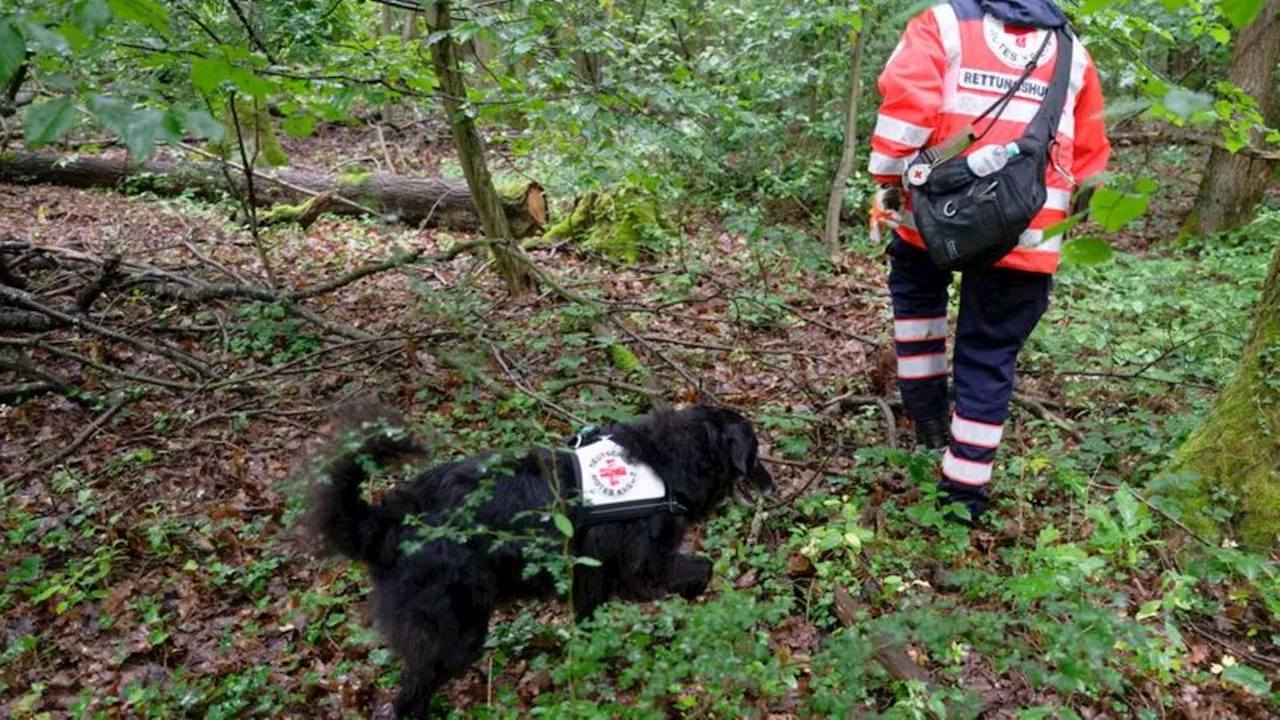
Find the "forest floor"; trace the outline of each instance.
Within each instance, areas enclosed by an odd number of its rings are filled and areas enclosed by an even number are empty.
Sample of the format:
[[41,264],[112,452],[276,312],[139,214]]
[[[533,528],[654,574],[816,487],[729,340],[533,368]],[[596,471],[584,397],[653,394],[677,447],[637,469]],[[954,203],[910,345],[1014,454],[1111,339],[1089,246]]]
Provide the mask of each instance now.
[[[928,717],[944,701],[989,718],[1078,717],[1224,718],[1280,716],[1270,685],[1280,667],[1280,585],[1273,562],[1230,548],[1204,547],[1168,519],[1180,509],[1162,501],[1160,468],[1234,369],[1277,221],[1207,246],[1173,247],[1167,242],[1195,192],[1197,155],[1145,149],[1124,150],[1119,168],[1160,167],[1163,184],[1147,218],[1125,231],[1112,264],[1062,270],[1051,310],[1021,358],[1019,400],[1000,455],[991,527],[970,532],[940,523],[928,498],[934,458],[913,452],[909,424],[897,408],[884,263],[876,247],[850,247],[836,268],[799,232],[742,238],[713,216],[693,216],[664,254],[627,266],[579,253],[567,243],[529,255],[594,308],[547,291],[511,300],[478,254],[405,266],[299,302],[328,322],[315,325],[276,302],[225,299],[186,303],[108,289],[89,316],[98,323],[201,359],[213,373],[195,378],[165,356],[82,329],[0,337],[77,389],[0,406],[0,613],[0,713],[7,717],[366,717],[387,715],[399,668],[368,625],[364,571],[346,561],[316,558],[300,527],[309,456],[327,441],[332,413],[357,394],[373,392],[400,408],[445,460],[487,448],[554,442],[588,423],[647,412],[652,392],[681,403],[702,397],[743,409],[757,422],[780,489],[776,505],[732,508],[696,532],[691,545],[716,559],[716,580],[700,601],[612,606],[586,631],[571,626],[562,603],[524,603],[502,611],[484,659],[446,691],[459,716],[692,717]],[[46,297],[72,296],[92,278],[80,265],[47,259],[118,254],[146,270],[218,283],[265,283],[265,272],[248,232],[228,219],[233,205],[41,186],[0,185],[0,235],[27,264],[29,282]],[[327,215],[306,230],[290,225],[265,230],[265,251],[282,288],[305,288],[407,248],[435,255],[467,237]],[[329,131],[287,147],[295,166],[321,169],[386,157],[372,130]],[[887,674],[873,656],[873,637],[902,650],[943,689],[935,698]],[[435,173],[453,162],[440,145],[391,136],[398,172]],[[843,628],[833,605],[838,586],[852,591],[853,625]]]

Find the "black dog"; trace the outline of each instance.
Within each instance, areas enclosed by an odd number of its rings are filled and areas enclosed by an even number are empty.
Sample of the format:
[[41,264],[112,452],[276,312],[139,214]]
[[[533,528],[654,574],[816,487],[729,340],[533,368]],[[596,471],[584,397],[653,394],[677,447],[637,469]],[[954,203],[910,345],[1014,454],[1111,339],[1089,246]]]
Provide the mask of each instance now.
[[[711,560],[678,553],[688,524],[701,521],[745,479],[756,491],[772,492],[774,480],[758,460],[757,440],[749,422],[735,411],[698,405],[600,429],[632,464],[650,467],[668,493],[660,507],[627,519],[587,516],[572,450],[531,450],[514,457],[486,454],[429,470],[409,483],[388,492],[376,506],[362,499],[360,489],[368,459],[378,464],[420,449],[413,441],[383,431],[364,440],[358,451],[337,457],[328,467],[328,483],[319,485],[312,515],[312,524],[333,551],[367,562],[374,586],[373,601],[377,624],[405,665],[395,707],[398,717],[426,716],[431,699],[440,685],[479,658],[487,635],[491,613],[501,600],[554,595],[555,581],[548,571],[530,566],[530,547],[538,537],[558,548],[565,538],[547,510],[560,498],[577,503],[571,549],[575,556],[593,558],[595,563],[574,565],[570,594],[579,621],[612,597],[651,601],[675,592],[691,600],[703,592],[711,578]],[[468,536],[441,532],[463,511],[471,513],[463,523],[482,532]]]

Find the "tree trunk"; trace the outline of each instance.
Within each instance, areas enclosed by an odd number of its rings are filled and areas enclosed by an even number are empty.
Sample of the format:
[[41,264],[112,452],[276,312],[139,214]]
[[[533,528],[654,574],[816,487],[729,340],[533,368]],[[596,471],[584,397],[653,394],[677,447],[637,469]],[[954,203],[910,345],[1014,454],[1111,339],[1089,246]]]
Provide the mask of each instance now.
[[419,19],[419,12],[415,10],[409,11],[405,14],[405,22],[402,33],[402,42],[407,45],[410,41],[417,40],[420,34],[418,25]]
[[[255,199],[259,205],[303,203],[315,196],[271,181],[271,177],[314,194],[327,194],[353,201],[397,222],[476,234],[485,227],[465,183],[379,173],[325,174],[285,168],[256,174]],[[132,188],[169,196],[192,190],[201,197],[217,197],[228,191],[243,194],[243,175],[235,169],[226,174],[218,163],[173,163],[153,161],[140,165],[118,160],[87,156],[72,157],[40,153],[0,154],[0,181],[19,183],[45,183],[75,187]],[[546,222],[546,203],[541,188],[535,182],[503,189],[496,202],[506,231],[520,237],[538,233]],[[353,215],[368,214],[367,210],[332,199],[328,212]],[[228,187],[228,173],[237,187]]]
[[825,233],[826,242],[833,252],[839,245],[840,219],[846,185],[854,167],[855,154],[857,146],[857,119],[859,108],[861,69],[867,33],[860,29],[853,45],[846,112],[844,124],[843,148],[840,163],[831,188],[828,202]]
[[[1219,231],[1235,228],[1251,220],[1277,167],[1273,161],[1214,148],[1200,186],[1197,200],[1183,227],[1183,234],[1207,236]],[[1277,121],[1277,87],[1275,70],[1280,58],[1280,0],[1269,0],[1257,18],[1239,32],[1234,44],[1229,80],[1253,97],[1269,123],[1275,125]],[[1261,140],[1260,135],[1254,139],[1255,145]]]
[[467,96],[467,88],[459,65],[457,44],[451,34],[450,3],[446,1],[435,2],[428,8],[427,17],[432,36],[438,38],[430,48],[445,110],[452,127],[454,142],[465,177],[486,237],[494,241],[493,252],[497,268],[512,295],[520,295],[534,288],[535,282],[531,271],[513,252],[513,233],[486,164],[484,148],[474,123],[462,105]]
[[388,5],[382,5],[382,35],[396,35],[396,9]]
[[[1280,247],[1279,243],[1273,256],[1261,298],[1254,311],[1254,324],[1239,367],[1209,416],[1181,447],[1173,463],[1173,472],[1192,472],[1199,487],[1191,488],[1192,511],[1211,507],[1207,484],[1224,488],[1242,497],[1240,511],[1231,528],[1243,544],[1260,549],[1273,548],[1280,537]],[[1205,520],[1189,517],[1190,521],[1210,532],[1214,531]]]

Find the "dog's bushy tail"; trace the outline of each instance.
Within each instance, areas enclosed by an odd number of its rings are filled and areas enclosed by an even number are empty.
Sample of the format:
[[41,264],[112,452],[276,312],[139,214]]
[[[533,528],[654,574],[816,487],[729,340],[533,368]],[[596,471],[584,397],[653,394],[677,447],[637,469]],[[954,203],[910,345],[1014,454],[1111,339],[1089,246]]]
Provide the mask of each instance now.
[[341,554],[349,558],[374,563],[383,537],[396,518],[381,512],[362,497],[361,490],[370,466],[383,467],[391,461],[410,455],[425,455],[425,450],[418,442],[405,435],[403,424],[395,413],[377,404],[367,402],[347,407],[339,420],[340,429],[337,442],[313,491],[309,521],[310,528],[323,542],[328,552]]

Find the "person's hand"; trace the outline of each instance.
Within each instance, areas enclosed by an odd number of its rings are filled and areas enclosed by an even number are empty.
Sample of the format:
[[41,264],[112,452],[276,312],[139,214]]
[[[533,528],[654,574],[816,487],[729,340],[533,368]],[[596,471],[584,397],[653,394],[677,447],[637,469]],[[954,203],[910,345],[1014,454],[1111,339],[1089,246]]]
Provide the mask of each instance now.
[[1074,216],[1088,212],[1090,201],[1096,188],[1096,185],[1086,185],[1079,188],[1074,195],[1071,202],[1070,215]]
[[901,186],[896,184],[882,184],[877,190],[873,197],[870,215],[870,236],[873,242],[880,243],[882,228],[887,227],[891,229],[898,227],[901,223],[901,209],[903,202],[903,192]]

